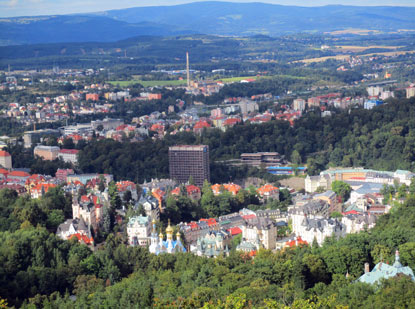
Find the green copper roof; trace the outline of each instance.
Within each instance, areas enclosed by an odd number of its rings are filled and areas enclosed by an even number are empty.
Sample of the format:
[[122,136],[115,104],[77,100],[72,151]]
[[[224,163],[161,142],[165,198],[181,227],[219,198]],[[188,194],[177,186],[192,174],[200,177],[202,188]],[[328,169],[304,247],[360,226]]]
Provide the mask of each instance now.
[[392,266],[385,263],[381,262],[376,265],[372,271],[364,274],[358,280],[361,282],[372,284],[379,282],[382,279],[387,279],[395,276],[401,274],[408,275],[414,282],[415,280],[414,274],[411,268],[407,266],[405,268],[400,262],[398,250],[395,257],[395,262]]

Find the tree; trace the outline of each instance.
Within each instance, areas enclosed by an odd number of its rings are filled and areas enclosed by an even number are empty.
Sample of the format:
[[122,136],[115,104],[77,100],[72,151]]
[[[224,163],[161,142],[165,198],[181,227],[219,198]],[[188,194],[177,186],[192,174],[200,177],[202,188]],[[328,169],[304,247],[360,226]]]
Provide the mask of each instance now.
[[351,191],[351,186],[348,184],[342,181],[340,181],[336,180],[332,182],[332,189],[336,194],[342,198],[342,201],[346,201],[349,199]]
[[291,154],[291,162],[294,164],[298,165],[302,163],[302,161],[301,156],[297,150],[293,150],[293,152]]

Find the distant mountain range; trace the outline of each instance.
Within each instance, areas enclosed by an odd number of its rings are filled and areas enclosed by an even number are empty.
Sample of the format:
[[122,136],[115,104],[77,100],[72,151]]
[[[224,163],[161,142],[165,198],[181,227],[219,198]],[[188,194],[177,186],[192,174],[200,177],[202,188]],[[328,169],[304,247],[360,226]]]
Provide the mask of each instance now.
[[141,7],[85,14],[3,18],[0,19],[0,45],[28,44],[60,42],[86,42],[90,41],[109,42],[120,40],[135,36],[144,35],[169,36],[198,33],[205,34],[243,36],[259,34],[265,34],[270,36],[302,32],[318,33],[349,29],[364,29],[389,32],[401,29],[415,29],[415,7],[364,7],[335,5],[319,7],[307,7],[287,6],[259,3],[201,2],[172,6]]

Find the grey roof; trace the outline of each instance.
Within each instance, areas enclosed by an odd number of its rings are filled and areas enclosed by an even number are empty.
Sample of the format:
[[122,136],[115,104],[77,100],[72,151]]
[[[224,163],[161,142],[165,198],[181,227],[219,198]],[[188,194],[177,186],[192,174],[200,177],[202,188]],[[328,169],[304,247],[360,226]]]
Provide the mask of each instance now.
[[266,230],[270,229],[275,226],[275,222],[270,219],[266,218],[262,218],[256,217],[255,218],[249,219],[245,222],[247,222],[247,226],[248,228],[252,228],[256,227],[258,229],[262,230]]
[[87,225],[86,224],[82,218],[80,219],[76,218],[74,219],[69,219],[67,220],[63,223],[59,225],[56,233],[58,234],[69,231],[71,224],[74,227],[75,231],[87,231],[88,229]]
[[304,225],[308,231],[313,229],[318,230],[322,233],[324,229],[329,226],[334,226],[335,230],[339,230],[343,229],[343,228],[340,222],[339,222],[335,219],[315,218],[310,219],[310,218],[305,217],[302,223],[303,227]]

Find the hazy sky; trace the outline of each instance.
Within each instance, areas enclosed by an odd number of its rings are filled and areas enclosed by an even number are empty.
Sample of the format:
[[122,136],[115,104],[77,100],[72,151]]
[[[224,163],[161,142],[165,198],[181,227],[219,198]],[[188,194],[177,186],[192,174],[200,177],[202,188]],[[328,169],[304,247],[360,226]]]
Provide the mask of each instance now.
[[[144,6],[172,5],[192,2],[196,1],[180,0],[90,0],[0,0],[0,17],[23,16],[43,15],[54,14],[63,14],[89,12],[93,12],[114,9],[118,9],[131,7]],[[410,6],[415,6],[415,0],[261,0],[257,0],[256,2],[263,2],[286,5],[309,6],[318,6],[331,4],[354,5],[366,6],[379,5]],[[255,2],[255,1],[238,0],[238,1],[229,0],[233,2]]]

